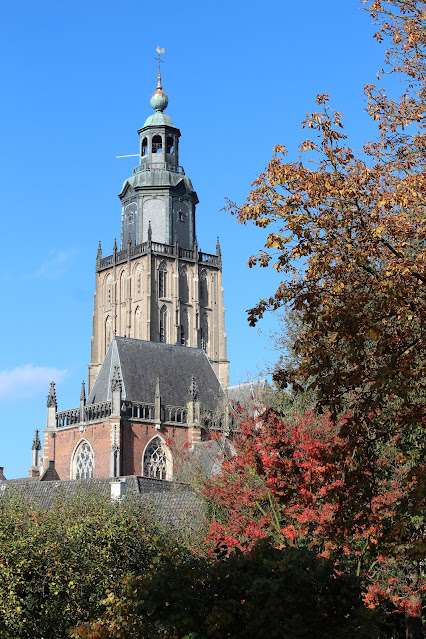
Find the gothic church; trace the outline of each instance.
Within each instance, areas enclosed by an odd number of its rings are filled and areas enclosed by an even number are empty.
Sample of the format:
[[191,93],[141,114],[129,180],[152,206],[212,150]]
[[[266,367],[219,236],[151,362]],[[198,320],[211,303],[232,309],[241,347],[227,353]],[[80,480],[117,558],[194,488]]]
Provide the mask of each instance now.
[[119,196],[121,203],[121,245],[114,244],[112,255],[103,256],[100,244],[96,260],[96,283],[87,395],[83,381],[79,406],[58,412],[55,385],[52,381],[47,403],[47,426],[44,432],[43,448],[37,432],[33,444],[30,476],[48,479],[79,479],[138,475],[159,479],[171,479],[178,474],[183,450],[191,450],[208,437],[212,428],[226,428],[229,364],[227,360],[222,281],[222,265],[219,240],[214,254],[202,253],[197,245],[195,209],[199,198],[179,162],[179,131],[165,112],[169,98],[162,88],[159,65],[157,89],[149,100],[154,111],[139,131],[139,164],[125,181]]

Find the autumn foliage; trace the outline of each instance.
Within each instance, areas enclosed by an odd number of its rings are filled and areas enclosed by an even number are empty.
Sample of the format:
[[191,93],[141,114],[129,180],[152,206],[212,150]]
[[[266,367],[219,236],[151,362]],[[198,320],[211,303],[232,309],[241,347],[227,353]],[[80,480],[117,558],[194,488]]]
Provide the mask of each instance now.
[[[383,87],[365,86],[368,113],[377,124],[377,137],[357,153],[347,143],[342,114],[331,108],[328,94],[317,96],[318,109],[308,114],[302,125],[308,135],[300,145],[298,160],[285,161],[286,149],[280,144],[264,173],[256,180],[244,206],[230,206],[242,224],[251,223],[270,230],[264,250],[250,258],[249,265],[271,266],[283,275],[279,288],[249,311],[249,322],[254,325],[266,310],[285,306],[297,314],[302,328],[293,345],[294,363],[277,369],[274,380],[283,388],[289,385],[295,393],[307,388],[316,393],[318,411],[330,411],[333,420],[340,425],[340,442],[346,441],[343,462],[344,486],[329,486],[338,502],[332,501],[329,512],[314,502],[315,517],[332,513],[336,534],[344,541],[347,554],[371,555],[371,568],[361,567],[377,579],[371,583],[367,600],[370,606],[389,596],[410,617],[421,614],[423,584],[422,569],[426,546],[425,503],[426,350],[425,345],[426,302],[426,103],[426,2],[409,0],[363,2],[379,26],[376,38],[386,44],[385,66],[378,75],[398,79],[404,93],[398,98],[391,97]],[[419,617],[407,625],[407,637],[422,637]],[[300,533],[299,519],[287,529],[292,536]],[[364,537],[366,550],[359,545]]]

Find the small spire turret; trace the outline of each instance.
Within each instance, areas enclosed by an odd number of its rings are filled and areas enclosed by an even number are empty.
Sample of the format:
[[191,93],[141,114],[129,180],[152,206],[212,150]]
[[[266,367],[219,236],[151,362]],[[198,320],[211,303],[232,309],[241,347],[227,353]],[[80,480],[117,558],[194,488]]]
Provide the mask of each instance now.
[[50,407],[54,406],[56,410],[57,406],[57,402],[55,388],[55,383],[53,380],[50,384],[50,389],[49,393],[47,397],[47,407]]
[[85,384],[84,379],[82,382],[81,388],[80,401],[84,401],[84,405],[86,403],[86,399]]
[[218,260],[218,261],[220,265],[222,261],[221,256],[221,250],[220,246],[219,237],[217,237],[216,249],[216,253]]
[[32,446],[32,450],[35,451],[40,451],[42,447],[41,446],[41,442],[39,436],[39,431],[37,428],[35,431],[35,434]]

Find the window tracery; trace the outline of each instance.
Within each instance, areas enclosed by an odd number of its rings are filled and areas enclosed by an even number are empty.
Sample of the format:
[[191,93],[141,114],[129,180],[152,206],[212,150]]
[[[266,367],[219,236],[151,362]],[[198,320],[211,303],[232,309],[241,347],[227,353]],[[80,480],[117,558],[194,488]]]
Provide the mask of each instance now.
[[83,479],[92,478],[94,475],[94,455],[92,447],[87,441],[83,441],[78,446],[74,453],[73,466],[73,470],[72,474],[74,479]]
[[155,437],[146,447],[143,460],[143,476],[152,478],[165,480],[167,477],[167,459],[162,440],[158,437]]
[[164,304],[160,310],[159,328],[160,338],[160,342],[164,343],[166,342],[167,334],[166,324],[167,320],[167,309],[165,305]]
[[164,262],[162,262],[159,267],[158,272],[158,293],[160,298],[166,297],[167,291],[167,268]]
[[208,291],[207,278],[207,274],[205,270],[202,270],[200,274],[200,301],[203,305],[207,306],[208,304]]

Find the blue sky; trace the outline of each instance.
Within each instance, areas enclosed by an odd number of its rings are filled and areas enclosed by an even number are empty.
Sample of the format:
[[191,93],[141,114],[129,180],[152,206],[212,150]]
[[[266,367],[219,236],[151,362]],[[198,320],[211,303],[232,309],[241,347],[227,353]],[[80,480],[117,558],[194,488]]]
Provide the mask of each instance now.
[[0,361],[1,461],[7,478],[26,476],[30,463],[34,428],[45,428],[45,402],[50,379],[56,379],[59,410],[78,406],[81,380],[88,377],[96,250],[101,239],[104,255],[111,254],[114,238],[120,234],[120,205],[117,195],[125,178],[129,176],[138,158],[114,159],[117,155],[137,153],[137,131],[151,112],[149,99],[156,86],[155,46],[165,47],[162,84],[169,97],[168,113],[181,131],[180,159],[198,194],[197,231],[200,249],[212,253],[219,234],[222,248],[227,332],[232,385],[258,375],[279,356],[270,347],[268,335],[276,326],[276,318],[270,316],[259,325],[261,332],[248,326],[245,311],[273,291],[279,281],[274,273],[245,266],[250,255],[260,249],[265,235],[259,229],[241,226],[223,208],[226,197],[242,204],[250,189],[250,184],[265,167],[277,142],[287,145],[290,159],[296,158],[298,143],[305,138],[300,125],[306,112],[313,108],[316,93],[330,92],[333,106],[343,113],[351,144],[358,148],[375,133],[373,126],[364,111],[363,84],[374,81],[385,50],[373,40],[374,25],[357,0],[244,1],[238,0],[144,2],[140,0],[74,0],[70,2],[17,0],[3,4],[0,45],[2,96],[0,165],[2,226],[2,265],[0,276],[3,304],[1,316],[2,348]]

